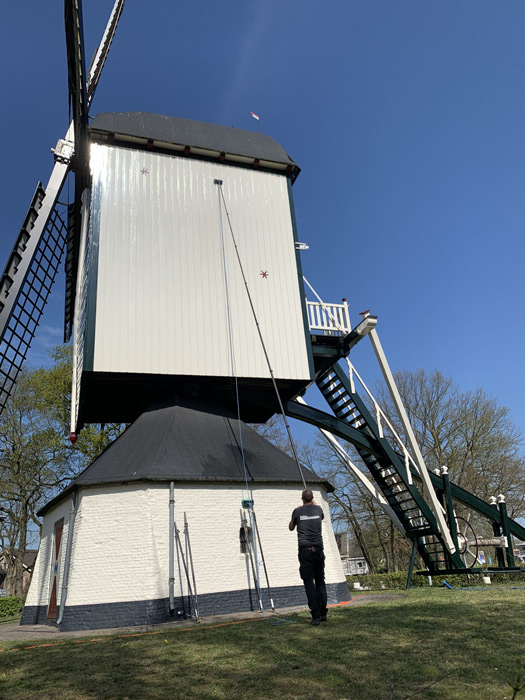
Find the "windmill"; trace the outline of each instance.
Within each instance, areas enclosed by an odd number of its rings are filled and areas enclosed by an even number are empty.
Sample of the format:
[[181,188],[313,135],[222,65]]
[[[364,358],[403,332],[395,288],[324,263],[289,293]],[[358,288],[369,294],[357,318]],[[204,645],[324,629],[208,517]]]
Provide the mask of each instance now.
[[[103,507],[116,516],[104,528],[118,527],[114,539],[123,542],[131,524],[119,521],[118,513],[147,508],[138,495],[146,482],[150,539],[143,542],[149,552],[161,541],[154,518],[168,492],[158,490],[157,481],[174,488],[173,461],[178,462],[177,480],[192,486],[177,496],[195,512],[206,498],[198,484],[229,484],[221,493],[221,503],[230,503],[233,486],[246,479],[246,503],[250,503],[242,422],[262,422],[282,408],[283,414],[316,425],[413,546],[409,577],[418,554],[428,575],[477,570],[478,556],[464,556],[475,549],[456,516],[453,501],[463,503],[491,522],[499,569],[515,570],[511,536],[525,537],[525,529],[507,517],[504,499],[490,505],[451,483],[446,473],[433,474],[427,469],[407,419],[376,330],[377,319],[366,312],[359,324],[352,329],[346,304],[327,304],[310,288],[316,300],[306,302],[301,263],[291,189],[300,169],[280,144],[263,134],[148,113],[98,114],[88,129],[87,112],[124,3],[116,3],[86,83],[84,77],[81,6],[67,1],[66,6],[69,88],[74,118],[67,135],[55,148],[56,165],[48,187],[38,189],[1,282],[1,295],[3,404],[11,391],[40,318],[64,248],[67,252],[65,340],[73,339],[72,435],[88,422],[133,422],[132,428],[58,497],[44,507],[45,521],[38,590],[52,579],[51,599],[29,597],[27,621],[70,618],[70,625],[86,625],[84,616],[93,622],[96,606],[105,620],[117,620],[125,603],[129,622],[161,621],[168,608],[156,573],[146,599],[117,586],[117,598],[105,599],[113,584],[103,578],[89,587],[102,597],[90,598],[68,581],[71,561],[75,561],[73,528],[79,507],[85,509],[75,546],[84,538],[82,557],[71,569],[72,580],[83,581],[94,568],[87,555],[98,535],[87,514],[97,523]],[[406,447],[349,359],[353,347],[369,337],[409,440]],[[274,501],[279,482],[283,488],[283,509],[300,481],[287,462],[275,471],[268,469],[269,455],[250,474],[253,483],[271,487]],[[239,580],[231,574],[237,588],[209,589],[198,608],[218,611],[245,599]],[[68,172],[75,174],[75,197],[64,225],[54,207]],[[299,397],[315,382],[333,413],[307,406]],[[372,479],[356,468],[337,437],[354,445]],[[224,558],[234,572],[239,554],[230,528]],[[344,584],[341,568],[333,565],[334,599],[342,600]],[[279,586],[288,602],[295,600],[296,587],[285,578]],[[255,565],[251,576],[262,609],[263,599]],[[173,584],[174,573],[161,568],[158,577]],[[217,454],[242,455],[240,465]],[[168,607],[173,614],[175,604],[171,589]],[[248,524],[240,518],[246,542]],[[166,560],[167,543],[157,559]],[[254,442],[252,454],[265,451]],[[309,473],[308,483],[323,482]]]
[[[81,5],[66,2],[69,89],[74,119],[66,137],[55,149],[57,173],[35,211],[5,275],[6,321],[4,368],[6,398],[13,386],[52,285],[62,249],[66,248],[66,291],[65,340],[73,339],[72,436],[87,422],[123,421],[132,423],[125,433],[64,491],[42,508],[43,526],[39,555],[22,622],[47,622],[71,629],[162,621],[184,610],[189,585],[193,611],[205,614],[279,605],[302,603],[305,594],[294,562],[295,541],[289,537],[286,566],[280,560],[280,534],[274,527],[275,511],[291,513],[306,477],[321,503],[332,486],[257,436],[243,421],[263,421],[312,382],[312,357],[291,190],[300,169],[281,146],[267,135],[147,113],[101,114],[87,125],[87,111],[100,70],[84,85]],[[25,258],[28,241],[46,262],[50,244],[40,234],[51,227],[40,215],[45,204],[53,218],[53,206],[68,172],[75,175],[75,195],[54,254],[55,264],[46,277],[46,290],[34,289],[44,266],[34,255]],[[348,591],[330,521],[326,518],[328,589],[330,602],[345,600]],[[185,522],[185,544],[194,553],[190,564],[182,547],[175,519]],[[115,6],[106,34],[112,38],[123,4]],[[148,563],[135,587],[137,550]],[[184,569],[177,594],[174,562],[180,557]],[[41,302],[37,309],[27,304],[34,294]],[[254,490],[259,508],[256,519],[253,504]],[[207,518],[198,517],[205,504]]]

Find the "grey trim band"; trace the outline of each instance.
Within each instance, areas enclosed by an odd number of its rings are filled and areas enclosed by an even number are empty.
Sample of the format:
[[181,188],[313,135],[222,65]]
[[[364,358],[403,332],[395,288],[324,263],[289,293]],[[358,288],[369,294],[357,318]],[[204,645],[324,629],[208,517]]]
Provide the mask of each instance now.
[[[89,605],[65,606],[63,619],[61,631],[84,630],[159,624],[170,621],[169,598],[162,599],[122,602]],[[199,614],[203,617],[214,615],[258,610],[257,595],[247,590],[232,591],[215,593],[199,596]],[[277,609],[290,606],[308,606],[303,585],[282,587],[272,589],[273,599]],[[25,606],[20,625],[46,624],[47,606]],[[349,585],[346,581],[335,584],[327,584],[328,605],[350,600]],[[188,598],[175,597],[175,609],[185,612],[187,616],[192,615],[191,602]],[[267,590],[263,590],[263,602],[267,610],[271,609]]]

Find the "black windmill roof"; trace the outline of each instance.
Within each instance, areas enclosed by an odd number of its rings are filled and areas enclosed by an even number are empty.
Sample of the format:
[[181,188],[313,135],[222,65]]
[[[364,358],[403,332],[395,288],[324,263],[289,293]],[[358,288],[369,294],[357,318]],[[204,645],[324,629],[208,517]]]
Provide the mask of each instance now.
[[261,165],[289,171],[293,182],[301,170],[279,143],[266,134],[176,117],[143,112],[123,112],[121,113],[104,113],[97,115],[90,125],[90,131],[93,138],[108,133],[118,141],[126,141],[126,137],[139,146],[141,142],[149,147],[177,146],[180,151],[187,149],[187,155],[206,155],[227,160],[247,159],[251,162],[261,161]]
[[[239,420],[220,407],[197,403],[185,402],[176,404],[152,406],[133,423],[89,466],[61,493],[39,511],[40,516],[70,492],[80,487],[116,483],[141,482],[219,482],[244,483],[244,470],[239,437]],[[247,425],[241,422],[241,434],[249,483],[297,484],[298,489],[303,488],[296,461],[269,442]],[[306,467],[301,466],[307,485],[322,484],[329,491],[333,491],[331,484]]]

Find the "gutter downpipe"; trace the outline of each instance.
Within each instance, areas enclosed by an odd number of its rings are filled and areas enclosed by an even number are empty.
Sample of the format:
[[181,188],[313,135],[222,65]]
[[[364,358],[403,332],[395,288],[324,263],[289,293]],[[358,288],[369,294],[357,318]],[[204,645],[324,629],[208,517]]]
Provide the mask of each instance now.
[[71,500],[71,506],[68,525],[68,534],[65,557],[64,570],[61,593],[61,597],[58,617],[56,621],[56,625],[59,626],[62,622],[67,594],[68,582],[72,547],[74,522],[76,514],[76,506],[77,496],[76,492],[73,492]]
[[174,541],[175,535],[174,512],[174,483],[173,480],[170,484],[169,515],[169,609],[171,613],[175,610],[174,593]]

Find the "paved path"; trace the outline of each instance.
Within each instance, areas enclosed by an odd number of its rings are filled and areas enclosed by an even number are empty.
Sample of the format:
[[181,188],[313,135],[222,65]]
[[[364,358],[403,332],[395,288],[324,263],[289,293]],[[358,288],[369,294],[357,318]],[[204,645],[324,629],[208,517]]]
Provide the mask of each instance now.
[[[88,638],[104,636],[116,636],[146,633],[164,629],[180,629],[201,626],[211,626],[251,620],[279,618],[295,613],[305,611],[306,607],[297,607],[280,608],[274,612],[266,611],[263,616],[258,612],[246,612],[234,613],[205,617],[200,624],[193,620],[172,621],[155,625],[146,625],[130,627],[110,628],[91,630],[82,630],[62,632],[59,628],[45,625],[28,625],[20,626],[17,622],[0,624],[0,642],[7,641],[29,641],[46,643],[55,640],[73,638]],[[404,596],[404,594],[381,594],[377,595],[364,593],[353,596],[347,605],[356,605],[371,602],[375,600]]]

